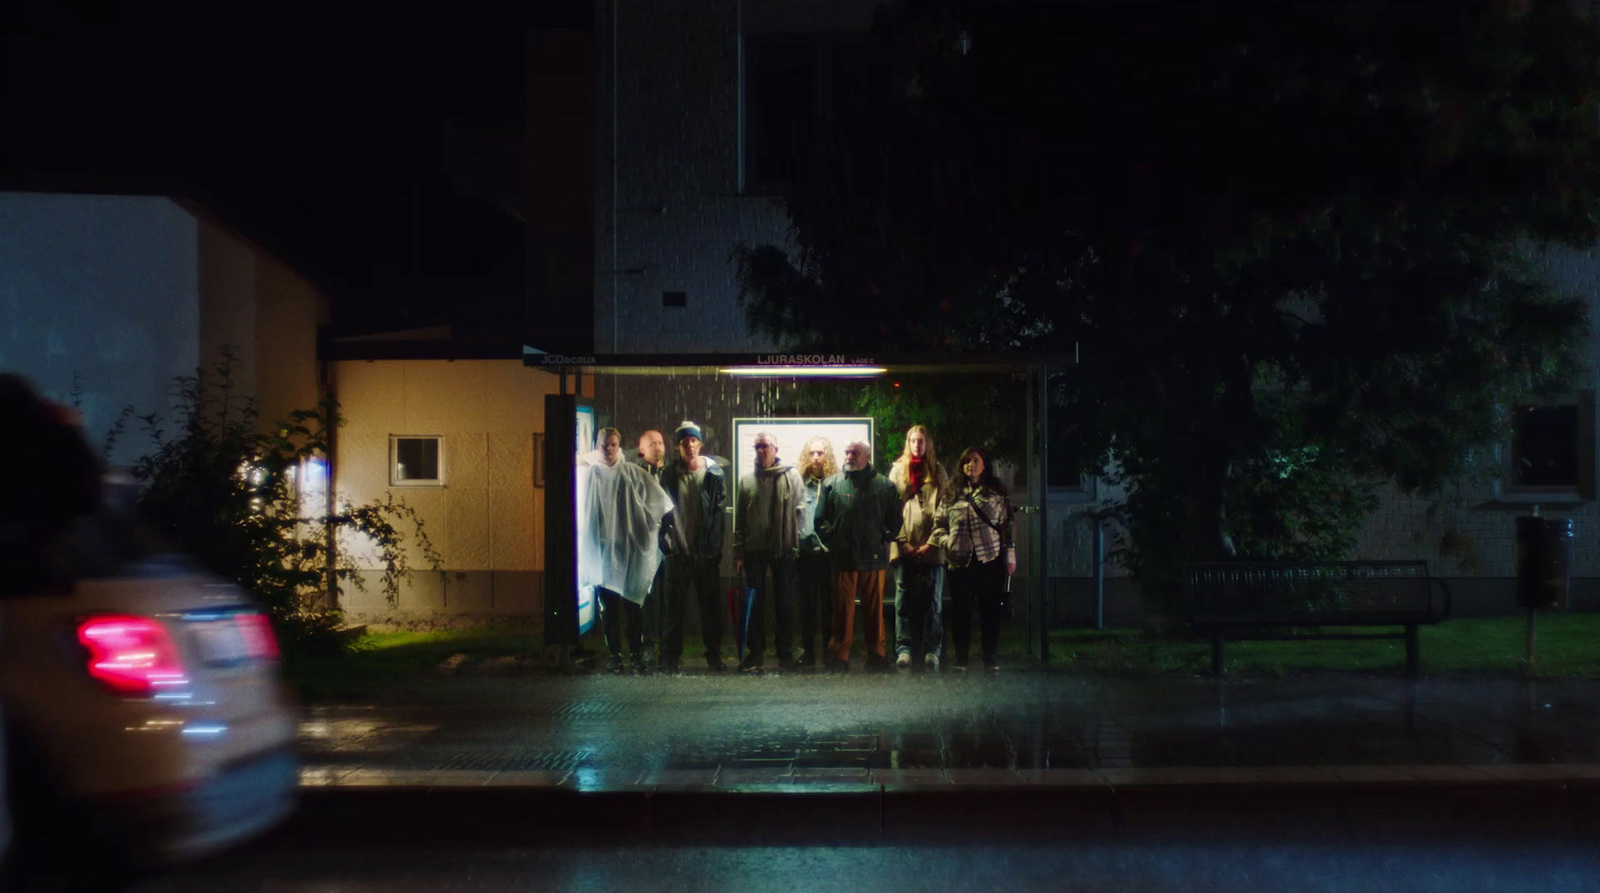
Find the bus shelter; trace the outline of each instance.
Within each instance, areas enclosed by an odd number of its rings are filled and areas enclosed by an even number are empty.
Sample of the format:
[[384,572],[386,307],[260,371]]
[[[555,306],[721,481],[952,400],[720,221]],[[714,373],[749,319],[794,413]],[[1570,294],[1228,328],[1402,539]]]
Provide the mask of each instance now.
[[[1040,662],[1049,661],[1050,590],[1047,559],[1048,375],[1076,363],[1076,356],[954,353],[931,355],[861,356],[790,354],[565,355],[548,353],[525,347],[523,364],[559,378],[557,393],[546,396],[542,457],[535,457],[544,482],[544,644],[561,649],[564,663],[598,619],[593,594],[578,584],[578,458],[595,447],[596,433],[607,426],[621,431],[624,460],[635,460],[638,435],[653,428],[668,438],[667,462],[675,461],[670,434],[684,419],[702,428],[704,452],[724,467],[729,487],[725,535],[731,540],[738,478],[752,469],[755,433],[772,433],[780,442],[780,460],[798,461],[801,443],[816,433],[831,437],[837,448],[854,439],[872,444],[874,466],[885,474],[902,449],[906,426],[922,423],[929,429],[937,460],[954,478],[956,458],[966,446],[979,445],[996,458],[1014,510],[1018,569],[1011,582],[1014,615],[1002,638],[1025,637],[1027,653]],[[725,541],[720,575],[724,588],[741,587]],[[886,610],[892,610],[893,583],[884,586]]]

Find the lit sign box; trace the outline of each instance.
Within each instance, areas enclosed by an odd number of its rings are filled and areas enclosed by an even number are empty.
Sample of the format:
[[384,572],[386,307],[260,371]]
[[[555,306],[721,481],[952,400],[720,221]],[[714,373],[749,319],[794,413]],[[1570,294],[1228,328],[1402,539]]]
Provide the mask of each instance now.
[[[729,504],[736,507],[738,503],[738,481],[742,476],[753,472],[755,460],[754,446],[756,435],[762,432],[771,433],[779,443],[778,462],[800,468],[804,462],[802,450],[806,442],[816,436],[826,437],[832,442],[836,464],[842,464],[844,446],[854,440],[873,445],[874,423],[872,417],[807,417],[803,418],[733,418],[733,454],[724,457],[735,466],[726,470],[731,493]],[[882,467],[874,455],[874,467]]]

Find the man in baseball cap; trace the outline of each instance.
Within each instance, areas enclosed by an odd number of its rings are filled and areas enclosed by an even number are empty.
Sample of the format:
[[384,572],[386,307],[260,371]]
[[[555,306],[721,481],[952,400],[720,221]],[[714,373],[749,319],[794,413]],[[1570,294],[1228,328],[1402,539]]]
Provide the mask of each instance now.
[[724,472],[714,460],[701,454],[701,427],[686,419],[674,430],[673,441],[679,458],[661,472],[660,484],[675,504],[662,526],[661,547],[666,556],[666,598],[662,605],[660,663],[663,672],[677,672],[682,653],[685,604],[692,589],[698,603],[707,667],[713,672],[727,671],[721,655],[725,624],[725,610],[718,597],[726,492]]

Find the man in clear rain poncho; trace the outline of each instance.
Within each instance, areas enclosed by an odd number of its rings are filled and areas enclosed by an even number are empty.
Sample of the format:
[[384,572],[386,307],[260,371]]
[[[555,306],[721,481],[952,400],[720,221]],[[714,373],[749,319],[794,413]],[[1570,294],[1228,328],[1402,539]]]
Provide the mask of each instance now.
[[580,587],[592,587],[599,601],[605,642],[610,654],[606,671],[620,674],[624,670],[623,649],[625,635],[632,669],[638,673],[646,672],[642,644],[643,606],[660,561],[658,538],[662,517],[673,508],[670,498],[648,471],[622,458],[620,431],[604,427],[597,436],[596,449],[579,457],[578,491],[578,566]]

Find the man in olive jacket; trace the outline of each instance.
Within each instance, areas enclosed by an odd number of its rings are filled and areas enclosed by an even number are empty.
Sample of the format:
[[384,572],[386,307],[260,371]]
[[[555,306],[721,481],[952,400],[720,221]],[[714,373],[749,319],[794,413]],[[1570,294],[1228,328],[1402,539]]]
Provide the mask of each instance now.
[[885,655],[885,629],[882,604],[885,573],[888,566],[888,543],[895,539],[902,525],[899,502],[895,487],[872,467],[870,446],[859,441],[846,445],[843,470],[826,481],[819,501],[816,529],[833,561],[834,581],[831,629],[828,642],[828,668],[834,672],[846,672],[853,641],[854,604],[859,598],[864,612],[862,630],[867,651],[866,668],[869,672],[885,672],[893,670]]
[[666,598],[662,604],[660,669],[664,672],[677,673],[682,653],[685,605],[692,589],[697,597],[707,666],[714,673],[728,670],[721,655],[727,612],[718,594],[726,501],[724,471],[715,461],[701,454],[701,428],[693,422],[683,421],[673,434],[679,460],[668,464],[658,480],[675,506],[662,522],[661,547],[666,556]]
[[793,466],[779,462],[779,443],[771,432],[761,431],[754,438],[755,461],[751,473],[740,476],[732,547],[735,573],[743,575],[750,595],[736,614],[736,623],[743,623],[745,652],[739,667],[741,672],[759,673],[763,667],[766,638],[765,607],[770,595],[773,604],[776,629],[775,645],[780,669],[790,671],[799,669],[792,652],[793,637],[795,565],[801,539],[812,533],[801,475]]

